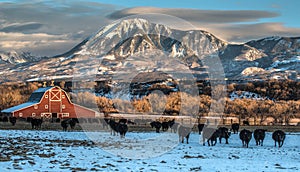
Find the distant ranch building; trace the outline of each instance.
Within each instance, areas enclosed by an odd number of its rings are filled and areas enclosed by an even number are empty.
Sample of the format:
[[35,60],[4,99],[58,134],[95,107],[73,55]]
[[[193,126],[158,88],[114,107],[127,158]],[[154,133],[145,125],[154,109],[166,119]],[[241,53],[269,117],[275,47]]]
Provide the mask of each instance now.
[[25,118],[29,117],[38,118],[94,118],[99,115],[99,113],[91,109],[72,103],[69,97],[66,92],[56,85],[52,87],[46,87],[40,88],[32,93],[28,101],[25,103],[3,110],[2,109],[2,113],[7,114],[14,117],[20,117]]

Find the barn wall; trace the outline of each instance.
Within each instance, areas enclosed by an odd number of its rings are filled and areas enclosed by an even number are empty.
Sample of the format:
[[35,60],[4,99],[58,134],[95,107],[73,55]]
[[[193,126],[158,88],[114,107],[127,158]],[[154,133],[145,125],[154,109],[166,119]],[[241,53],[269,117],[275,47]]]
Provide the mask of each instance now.
[[[37,118],[41,117],[42,112],[43,113],[57,113],[59,118],[94,118],[96,114],[94,111],[88,109],[75,104],[71,103],[67,96],[67,94],[63,91],[61,91],[61,100],[59,101],[50,101],[50,90],[48,90],[43,96],[40,102],[35,105],[16,111],[12,114],[16,117],[20,117],[19,115],[20,113],[24,114],[22,116],[23,118],[32,117],[32,113],[36,113],[35,114]],[[62,114],[70,114],[67,116],[62,116]],[[56,90],[60,88],[53,88],[54,89]]]

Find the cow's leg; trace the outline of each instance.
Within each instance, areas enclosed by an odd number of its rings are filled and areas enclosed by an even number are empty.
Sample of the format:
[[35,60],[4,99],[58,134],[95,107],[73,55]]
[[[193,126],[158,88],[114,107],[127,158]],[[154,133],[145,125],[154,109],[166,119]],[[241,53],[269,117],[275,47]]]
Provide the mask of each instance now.
[[261,144],[262,147],[263,145],[263,141],[262,139],[260,144]]
[[226,144],[229,144],[228,139],[227,137],[226,140]]
[[283,144],[283,142],[282,141],[278,141],[279,149]]
[[221,144],[222,137],[219,137],[219,143]]
[[276,140],[275,142],[275,148],[276,146]]

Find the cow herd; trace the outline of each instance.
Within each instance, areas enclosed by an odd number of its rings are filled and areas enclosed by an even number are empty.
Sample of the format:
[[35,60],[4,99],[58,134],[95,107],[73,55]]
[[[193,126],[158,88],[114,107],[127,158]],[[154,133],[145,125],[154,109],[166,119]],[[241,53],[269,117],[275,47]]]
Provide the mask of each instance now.
[[[218,137],[219,139],[220,144],[223,138],[224,138],[226,142],[224,143],[229,144],[228,140],[231,134],[232,130],[233,134],[238,134],[239,126],[239,124],[235,123],[231,125],[231,131],[227,128],[225,127],[221,127],[217,129],[205,127],[203,124],[198,124],[199,134],[203,135],[202,136],[203,146],[207,140],[208,146],[212,146],[216,145]],[[256,142],[257,147],[258,145],[263,146],[263,142],[265,138],[266,134],[264,133],[268,130],[262,129],[255,129],[253,133],[250,130],[244,129],[240,131],[239,136],[239,137],[242,142],[243,147],[249,147],[249,143],[253,136]],[[272,137],[275,143],[275,148],[276,146],[277,142],[279,147],[282,147],[283,144],[285,139],[285,134],[282,130],[277,130],[273,132]]]
[[[239,137],[242,143],[243,147],[249,147],[249,143],[253,136],[255,140],[257,146],[262,146],[266,136],[265,132],[268,130],[262,129],[255,129],[253,132],[249,130],[244,129],[239,132],[240,125],[237,123],[233,123],[230,129],[226,128],[227,127],[211,128],[203,124],[198,124],[197,126],[199,134],[202,138],[203,146],[206,142],[210,146],[215,146],[218,140],[220,144],[224,138],[225,144],[229,144],[229,139],[231,135],[231,131],[234,134],[239,134]],[[160,133],[160,129],[164,132],[170,130],[171,128],[171,132],[178,133],[179,138],[179,142],[184,143],[184,139],[186,139],[186,143],[188,144],[189,137],[193,127],[187,127],[176,122],[175,123],[175,119],[169,120],[166,119],[162,122],[158,120],[149,122],[151,127],[151,128],[155,128],[156,133]],[[99,120],[103,128],[110,128],[111,132],[111,135],[119,135],[123,139],[128,131],[128,124],[139,124],[138,120],[133,122],[133,121],[122,118],[117,120],[112,118],[106,118]],[[67,128],[70,127],[72,131],[77,123],[81,123],[80,119],[74,118],[69,118],[60,121],[63,131],[67,131]],[[286,136],[284,132],[280,130],[277,130],[272,133],[272,138],[275,142],[275,146],[282,147]],[[29,117],[25,120],[30,123],[31,123],[32,129],[40,129],[44,119],[33,118]],[[1,122],[10,122],[15,125],[17,118],[13,117],[8,118],[1,118]],[[248,125],[247,123],[243,120],[243,125]]]
[[[198,124],[197,126],[199,133],[199,135],[201,135],[204,147],[206,142],[209,146],[215,146],[217,142],[222,143],[223,138],[225,140],[225,144],[229,144],[229,139],[231,135],[231,131],[234,134],[238,134],[240,126],[238,123],[234,123],[233,125],[232,123],[231,129],[225,128],[227,127],[211,128],[208,127],[204,124]],[[186,142],[188,145],[188,141],[192,128],[190,127],[186,127],[175,122],[175,120],[170,120],[172,121],[166,121],[162,123],[158,121],[152,121],[150,124],[152,128],[155,128],[158,134],[161,127],[163,131],[168,131],[168,128],[172,128],[175,124],[178,129],[179,142],[184,143],[184,138],[186,138]],[[253,133],[252,131],[245,129],[244,129],[240,131],[239,136],[240,139],[243,147],[249,147],[249,143],[253,136],[256,142],[257,147],[258,145],[263,146],[263,142],[265,138],[266,134],[264,133],[268,130],[262,129],[255,129]],[[276,130],[272,135],[272,139],[273,139],[275,143],[275,148],[277,144],[278,143],[279,148],[280,146],[281,148],[283,144],[285,139],[285,134],[284,132],[280,130]]]

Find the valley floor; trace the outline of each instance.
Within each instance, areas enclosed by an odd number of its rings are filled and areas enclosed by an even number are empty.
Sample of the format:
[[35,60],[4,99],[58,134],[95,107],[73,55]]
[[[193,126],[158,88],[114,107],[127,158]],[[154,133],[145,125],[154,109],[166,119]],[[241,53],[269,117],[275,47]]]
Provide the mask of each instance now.
[[300,157],[300,133],[288,133],[284,144],[282,148],[274,147],[274,143],[271,137],[271,133],[267,133],[264,146],[256,146],[254,139],[251,140],[249,148],[243,148],[240,140],[237,134],[231,136],[228,145],[218,143],[213,147],[203,146],[197,133],[192,133],[190,139],[189,144],[178,143],[178,137],[176,133],[132,132],[127,133],[126,138],[121,138],[118,136],[113,136],[108,132],[104,131],[98,132],[72,132],[50,131],[8,130],[0,130],[0,171],[108,171],[268,171],[272,172],[277,171],[300,171]]

